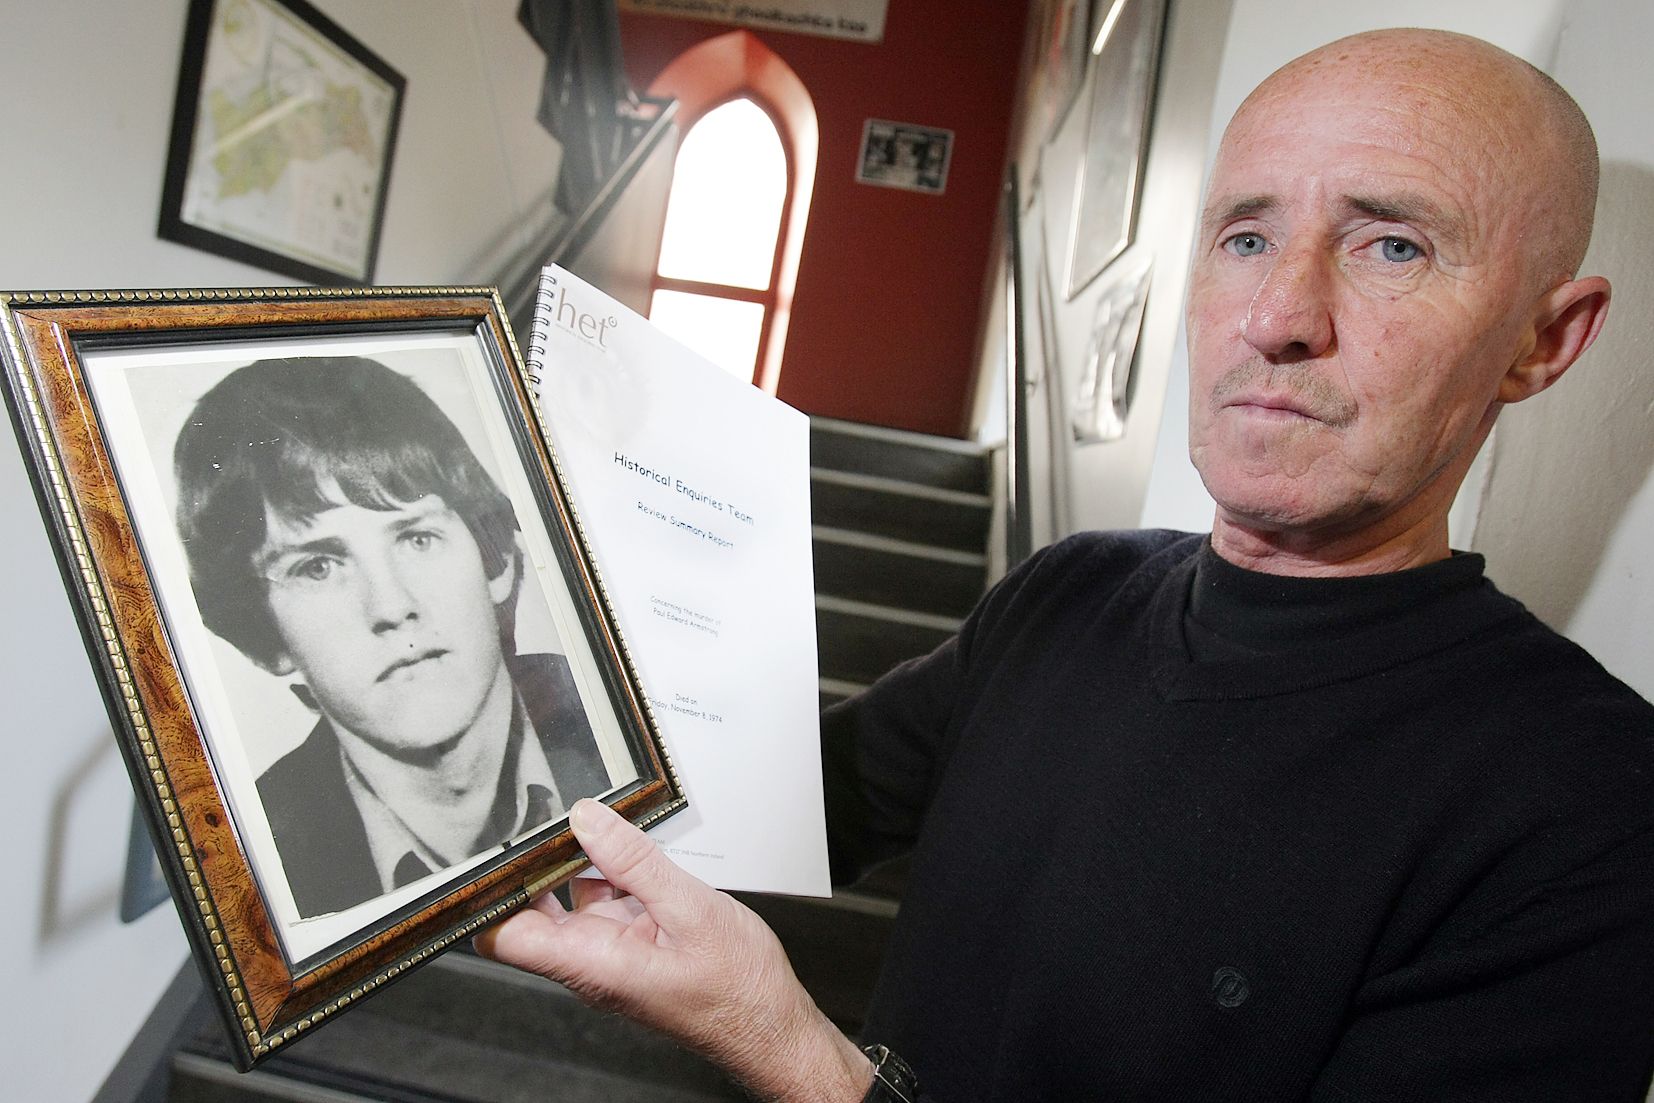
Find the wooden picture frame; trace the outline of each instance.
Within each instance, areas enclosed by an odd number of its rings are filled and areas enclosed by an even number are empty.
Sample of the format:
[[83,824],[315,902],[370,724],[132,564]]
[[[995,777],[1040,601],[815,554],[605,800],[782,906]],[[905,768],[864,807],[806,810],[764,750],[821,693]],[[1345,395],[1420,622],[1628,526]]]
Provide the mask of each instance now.
[[373,280],[405,85],[400,73],[304,0],[190,0],[158,230],[160,237],[322,285],[368,284]]
[[[575,799],[594,795],[646,827],[686,804],[572,507],[495,292],[486,288],[285,289],[0,293],[7,403],[93,664],[175,902],[245,1067],[586,866],[566,816]],[[422,799],[455,763],[470,764],[475,784]]]

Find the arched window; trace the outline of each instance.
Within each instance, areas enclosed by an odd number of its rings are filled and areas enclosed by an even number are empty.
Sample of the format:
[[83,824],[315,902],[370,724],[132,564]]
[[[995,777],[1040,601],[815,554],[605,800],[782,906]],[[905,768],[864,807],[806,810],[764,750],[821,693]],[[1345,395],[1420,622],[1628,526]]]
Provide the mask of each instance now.
[[749,33],[738,30],[703,42],[676,58],[651,85],[649,94],[677,97],[686,130],[676,161],[650,311],[652,321],[734,374],[774,393],[778,383],[804,225],[813,186],[817,136],[814,107],[797,76],[781,59]]
[[655,323],[743,380],[754,378],[767,320],[773,312],[779,237],[788,185],[786,159],[777,128],[752,100],[744,97],[727,102],[702,116],[686,133],[676,159],[650,313]]

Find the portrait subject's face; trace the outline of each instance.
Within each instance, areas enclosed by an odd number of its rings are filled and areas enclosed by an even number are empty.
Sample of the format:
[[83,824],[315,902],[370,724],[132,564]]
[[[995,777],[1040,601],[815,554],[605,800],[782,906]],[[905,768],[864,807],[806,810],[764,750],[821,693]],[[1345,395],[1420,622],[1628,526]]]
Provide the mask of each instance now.
[[465,522],[434,494],[392,509],[372,509],[352,504],[335,505],[302,522],[279,514],[268,517],[266,541],[255,557],[255,571],[266,580],[270,612],[286,650],[277,669],[300,671],[322,710],[338,725],[393,756],[417,759],[466,733],[493,696],[511,693],[494,606],[511,595],[512,571],[509,566],[492,580],[486,574],[478,547]]
[[1543,232],[1531,223],[1533,186],[1510,179],[1516,160],[1492,131],[1478,128],[1478,109],[1427,85],[1364,79],[1374,58],[1265,86],[1238,114],[1220,148],[1200,229],[1188,308],[1191,456],[1224,517],[1264,529],[1351,531],[1388,517],[1444,511],[1497,410],[1501,378],[1524,353],[1524,236]]

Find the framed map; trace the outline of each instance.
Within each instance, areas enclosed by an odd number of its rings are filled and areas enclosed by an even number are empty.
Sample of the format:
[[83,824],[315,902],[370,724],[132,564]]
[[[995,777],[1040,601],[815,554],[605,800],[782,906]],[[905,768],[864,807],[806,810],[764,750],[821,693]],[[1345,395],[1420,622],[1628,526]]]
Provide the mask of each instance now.
[[366,284],[372,281],[405,82],[401,75],[303,0],[191,0],[158,231],[162,237],[319,284]]

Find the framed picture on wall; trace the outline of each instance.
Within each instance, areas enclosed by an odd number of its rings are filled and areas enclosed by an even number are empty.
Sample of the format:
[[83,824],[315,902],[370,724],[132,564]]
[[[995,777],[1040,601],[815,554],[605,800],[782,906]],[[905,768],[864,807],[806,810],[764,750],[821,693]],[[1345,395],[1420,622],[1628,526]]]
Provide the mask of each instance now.
[[190,0],[158,231],[161,237],[319,284],[367,284],[373,279],[405,82],[403,76],[304,0]]
[[245,1068],[355,1001],[584,867],[567,815],[580,797],[598,798],[647,826],[685,803],[578,527],[492,290],[439,288],[1,294],[6,394],[53,543],[171,892]]
[[1135,232],[1144,156],[1147,148],[1166,0],[1100,0],[1091,50],[1091,90],[1085,143],[1080,163],[1070,226],[1066,296],[1071,299],[1128,248]]
[[1153,255],[1140,244],[1113,263],[1095,300],[1089,334],[1069,419],[1073,442],[1080,444],[1118,440],[1124,435],[1133,393],[1133,374],[1153,269]]
[[941,195],[945,189],[953,142],[954,131],[869,118],[865,123],[856,177],[857,182]]
[[1091,0],[1056,0],[1045,9],[1042,24],[1043,57],[1041,62],[1044,129],[1045,140],[1050,141],[1065,121],[1077,97],[1086,69],[1088,57]]

